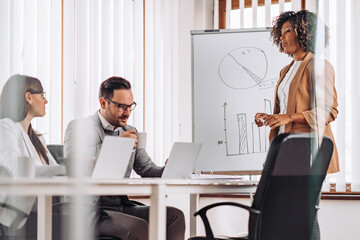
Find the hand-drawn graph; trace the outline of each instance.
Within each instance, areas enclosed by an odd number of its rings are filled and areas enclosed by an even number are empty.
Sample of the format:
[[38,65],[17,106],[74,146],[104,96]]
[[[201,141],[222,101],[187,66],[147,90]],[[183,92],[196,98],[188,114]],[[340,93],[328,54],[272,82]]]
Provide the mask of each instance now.
[[[224,120],[224,133],[225,141],[218,141],[218,145],[225,144],[226,156],[230,156],[243,155],[263,152],[267,152],[269,146],[267,136],[267,131],[270,131],[265,127],[260,127],[262,128],[257,127],[255,123],[253,122],[248,123],[247,118],[247,113],[238,113],[236,116],[237,120],[238,134],[238,151],[234,152],[229,152],[229,145],[227,133],[228,129],[227,128],[227,109],[228,105],[226,102],[223,104]],[[271,101],[267,99],[264,99],[264,113],[271,114],[272,107]],[[248,137],[248,126],[252,126],[251,127],[250,135]]]
[[254,122],[254,116],[258,112],[272,113],[272,107],[274,99],[274,91],[281,69],[290,63],[292,59],[280,52],[271,39],[269,29],[242,29],[238,31],[231,30],[217,33],[197,32],[192,35],[193,52],[192,56],[193,76],[193,109],[192,113],[193,141],[203,143],[196,166],[196,170],[209,171],[262,170],[269,146],[269,137],[270,127],[262,127],[258,128]]
[[261,89],[265,89],[270,87],[274,87],[277,79],[271,79],[265,80],[266,75],[268,70],[268,61],[265,52],[261,49],[254,47],[240,47],[229,52],[224,56],[220,63],[218,68],[219,76],[223,83],[227,86],[233,89],[240,90],[248,89],[257,86]]

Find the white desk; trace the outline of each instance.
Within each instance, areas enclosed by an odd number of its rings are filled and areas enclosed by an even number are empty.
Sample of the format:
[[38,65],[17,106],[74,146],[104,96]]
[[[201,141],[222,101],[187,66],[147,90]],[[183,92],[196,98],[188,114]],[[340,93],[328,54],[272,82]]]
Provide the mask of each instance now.
[[[82,179],[83,180],[66,179],[43,179],[4,181],[0,182],[0,192],[4,192],[8,194],[26,196],[38,196],[38,240],[51,240],[51,235],[52,195],[74,195],[74,193],[82,195],[92,195],[96,196],[103,195],[124,195],[149,194],[151,203],[149,226],[149,240],[166,240],[166,207],[165,202],[166,194],[180,193],[183,194],[190,194],[190,216],[194,213],[197,208],[199,194],[208,193],[245,193],[254,192],[256,187],[256,181],[233,180],[223,180],[219,179],[209,180],[173,180],[165,179],[147,178],[145,179],[104,180]],[[196,221],[190,220],[190,233],[192,237],[196,232]]]

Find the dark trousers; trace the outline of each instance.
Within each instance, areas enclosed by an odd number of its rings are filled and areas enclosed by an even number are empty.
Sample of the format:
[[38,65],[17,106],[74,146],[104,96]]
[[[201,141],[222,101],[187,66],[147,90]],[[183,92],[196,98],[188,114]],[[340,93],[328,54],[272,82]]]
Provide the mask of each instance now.
[[[149,218],[149,206],[130,205],[126,206],[121,206],[121,210],[117,211],[113,210],[104,210],[106,214],[102,215],[98,220],[95,227],[96,233],[99,236],[111,236],[119,238],[123,240],[147,240],[149,232],[148,226]],[[166,226],[166,235],[168,240],[184,240],[185,230],[185,219],[182,211],[173,207],[167,207]]]
[[[122,240],[139,240],[148,239],[149,206],[135,204],[141,204],[128,200],[127,197],[116,196],[114,197],[101,197],[102,201],[97,202],[106,206],[84,206],[84,212],[88,211],[94,207],[96,212],[96,217],[89,220],[89,231],[94,232],[95,236],[101,236],[116,237]],[[70,203],[57,203],[53,208],[52,225],[53,223],[53,232],[52,236],[54,240],[63,240],[67,239],[70,228],[69,224],[73,216]],[[185,219],[182,211],[173,207],[167,207],[167,215],[166,228],[167,239],[172,240],[184,240],[185,230]],[[25,226],[18,232],[19,236],[23,236],[23,239],[37,239],[37,212],[32,212]],[[95,230],[91,223],[95,222]]]

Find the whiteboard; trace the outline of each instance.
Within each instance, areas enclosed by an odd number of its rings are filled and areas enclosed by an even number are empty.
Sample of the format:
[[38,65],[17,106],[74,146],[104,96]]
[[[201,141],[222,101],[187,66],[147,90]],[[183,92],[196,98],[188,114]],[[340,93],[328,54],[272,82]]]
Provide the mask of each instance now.
[[280,52],[270,39],[269,29],[252,29],[247,31],[232,30],[212,32],[204,31],[192,31],[192,41],[193,93],[192,97],[193,109],[193,141],[203,145],[195,170],[204,171],[243,171],[262,170],[269,146],[268,136],[270,128],[266,127],[258,128],[254,122],[254,117],[257,112],[273,113],[274,90],[279,77],[280,70],[285,66],[290,63],[292,59]]

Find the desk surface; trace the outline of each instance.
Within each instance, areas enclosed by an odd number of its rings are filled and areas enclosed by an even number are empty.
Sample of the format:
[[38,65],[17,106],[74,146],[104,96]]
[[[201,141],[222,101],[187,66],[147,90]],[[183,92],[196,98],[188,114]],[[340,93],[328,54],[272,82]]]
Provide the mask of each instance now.
[[[203,193],[245,193],[253,192],[256,188],[257,181],[250,181],[242,179],[171,179],[149,178],[110,180],[78,179],[64,178],[54,178],[50,179],[40,178],[38,179],[26,179],[6,180],[2,179],[0,183],[0,194],[3,193],[10,195],[33,196],[38,196],[38,240],[47,240],[51,239],[51,233],[52,229],[51,224],[51,196],[56,195],[69,195],[74,196],[91,195],[96,196],[100,195],[149,194],[151,202],[149,225],[149,240],[166,240],[165,231],[166,227],[165,214],[166,207],[165,200],[167,194],[184,194],[197,195]],[[194,205],[195,207],[189,206],[192,213],[196,210],[196,204],[191,204],[190,198],[190,205]],[[197,229],[190,224],[190,232],[196,232],[191,229]]]
[[2,180],[0,183],[0,191],[13,195],[29,195],[66,195],[79,194],[90,195],[125,194],[151,194],[152,189],[150,188],[153,186],[159,185],[167,187],[167,193],[175,193],[179,192],[192,194],[193,193],[208,193],[210,187],[213,191],[210,192],[216,193],[237,192],[235,188],[244,191],[247,186],[253,188],[257,183],[257,181],[251,181],[240,179],[173,179],[148,178],[109,180],[80,179],[60,178],[53,178],[49,179],[45,178],[40,178],[38,179],[28,179]]

